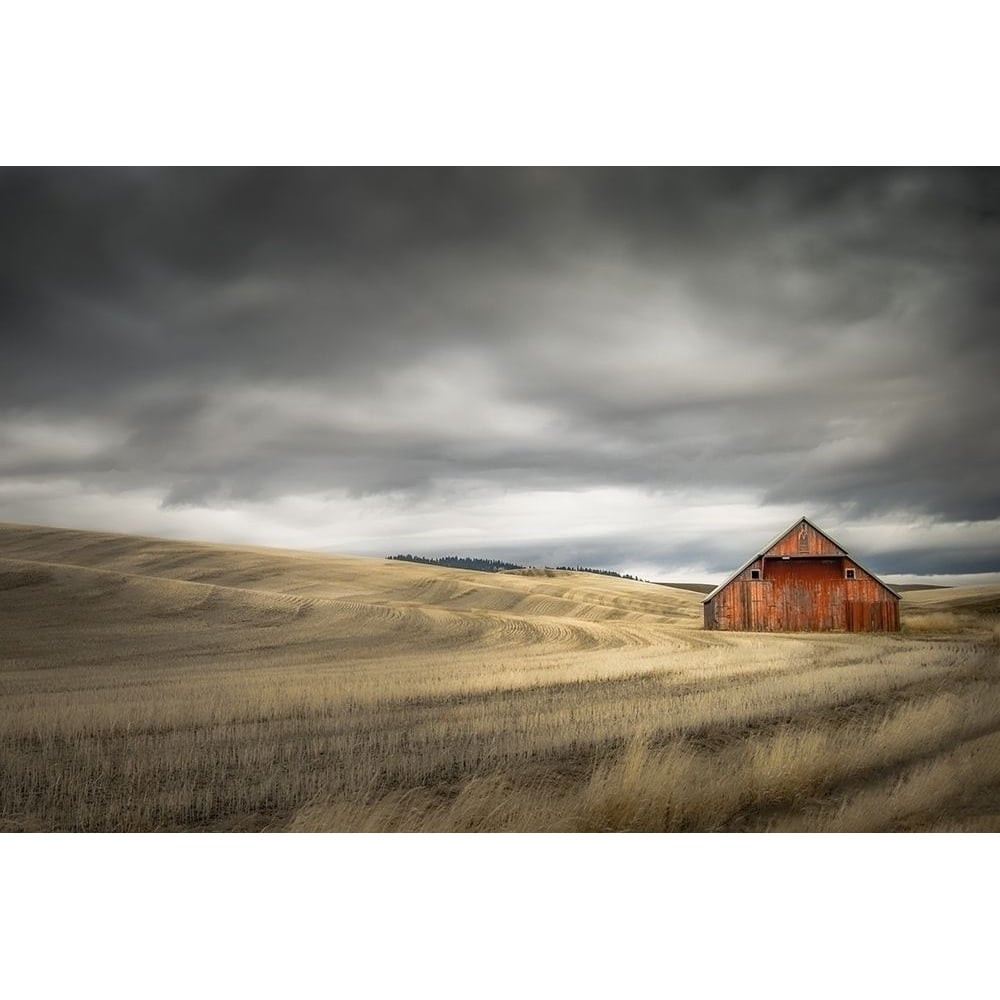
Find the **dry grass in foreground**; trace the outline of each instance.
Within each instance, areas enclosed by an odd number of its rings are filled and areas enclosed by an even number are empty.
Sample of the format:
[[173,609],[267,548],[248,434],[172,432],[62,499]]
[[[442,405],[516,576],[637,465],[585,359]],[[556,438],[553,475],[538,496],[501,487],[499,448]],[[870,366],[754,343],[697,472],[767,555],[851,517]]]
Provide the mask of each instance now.
[[919,592],[904,602],[904,632],[898,635],[760,636],[702,632],[698,593],[584,574],[487,575],[375,560],[8,526],[0,528],[0,830],[646,830],[1000,830],[1000,588]]

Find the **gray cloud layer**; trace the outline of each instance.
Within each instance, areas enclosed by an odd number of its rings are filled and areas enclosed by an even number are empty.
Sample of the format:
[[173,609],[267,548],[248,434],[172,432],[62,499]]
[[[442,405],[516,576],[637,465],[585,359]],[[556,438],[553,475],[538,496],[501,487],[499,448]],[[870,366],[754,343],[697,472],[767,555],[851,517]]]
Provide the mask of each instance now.
[[[999,284],[1000,180],[992,170],[13,170],[0,173],[0,328],[2,332],[0,482],[9,485],[0,516],[26,518],[22,489],[65,483],[64,524],[74,524],[75,491],[154,491],[165,510],[265,503],[299,495],[406,496],[447,505],[464,482],[497,497],[508,491],[583,491],[610,487],[698,496],[738,494],[759,505],[827,513],[839,523],[894,517],[931,523],[990,522],[1000,518]],[[1000,541],[885,547],[882,570],[893,572],[1000,570]],[[669,537],[655,551],[722,569],[744,554],[703,538]],[[578,539],[579,560],[614,564],[643,557],[642,524],[633,538]],[[530,555],[516,538],[499,536],[487,548]]]

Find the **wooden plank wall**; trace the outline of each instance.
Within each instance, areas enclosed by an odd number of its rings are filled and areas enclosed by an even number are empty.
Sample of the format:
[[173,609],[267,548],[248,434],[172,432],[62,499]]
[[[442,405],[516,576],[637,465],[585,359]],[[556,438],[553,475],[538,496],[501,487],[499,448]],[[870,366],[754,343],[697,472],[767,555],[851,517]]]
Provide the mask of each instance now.
[[809,524],[803,522],[801,526],[797,526],[790,531],[766,552],[765,556],[828,555],[845,555],[847,554]]

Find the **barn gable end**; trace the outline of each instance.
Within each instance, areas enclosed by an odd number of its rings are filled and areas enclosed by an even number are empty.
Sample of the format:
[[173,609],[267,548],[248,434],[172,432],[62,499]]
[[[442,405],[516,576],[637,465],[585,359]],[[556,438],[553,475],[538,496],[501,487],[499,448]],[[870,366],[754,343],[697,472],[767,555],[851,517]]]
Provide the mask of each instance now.
[[746,631],[897,631],[899,627],[899,595],[853,558],[841,545],[803,516],[744,564],[731,577],[704,598],[704,628]]

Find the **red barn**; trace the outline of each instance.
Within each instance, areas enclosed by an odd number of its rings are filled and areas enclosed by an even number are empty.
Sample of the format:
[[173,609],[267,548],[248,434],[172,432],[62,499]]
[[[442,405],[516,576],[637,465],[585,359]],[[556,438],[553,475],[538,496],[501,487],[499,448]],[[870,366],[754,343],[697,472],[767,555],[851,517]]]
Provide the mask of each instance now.
[[804,516],[755,555],[704,599],[704,628],[746,631],[899,631],[899,595],[849,555],[844,548]]

